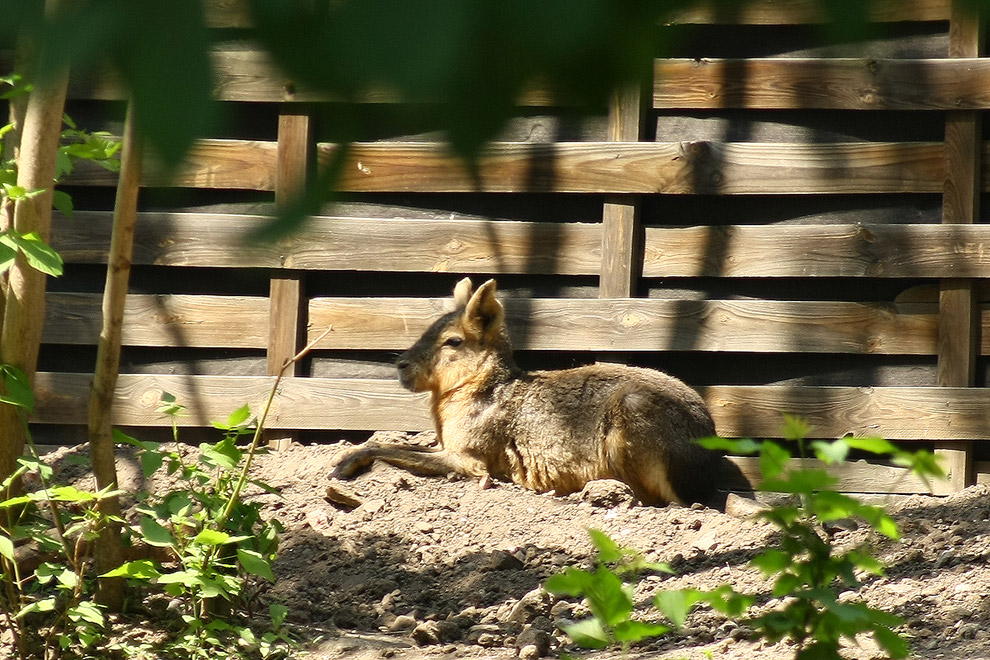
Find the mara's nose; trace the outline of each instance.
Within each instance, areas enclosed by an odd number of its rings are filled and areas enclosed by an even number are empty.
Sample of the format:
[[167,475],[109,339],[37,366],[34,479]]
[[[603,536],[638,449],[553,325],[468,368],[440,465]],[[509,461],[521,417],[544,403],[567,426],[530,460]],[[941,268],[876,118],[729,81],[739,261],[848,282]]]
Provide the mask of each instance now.
[[403,371],[407,369],[410,365],[408,360],[400,357],[395,364],[398,370]]

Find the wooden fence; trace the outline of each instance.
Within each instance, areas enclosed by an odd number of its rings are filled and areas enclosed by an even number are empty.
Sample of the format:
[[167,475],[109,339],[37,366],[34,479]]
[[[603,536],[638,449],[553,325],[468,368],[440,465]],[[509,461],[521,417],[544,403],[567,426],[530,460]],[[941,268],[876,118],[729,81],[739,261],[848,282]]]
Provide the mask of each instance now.
[[[954,490],[990,473],[981,442],[990,437],[990,405],[983,375],[990,346],[979,281],[990,276],[990,227],[980,224],[979,196],[989,188],[978,113],[990,107],[990,61],[979,58],[980,27],[945,0],[888,0],[870,10],[883,36],[858,45],[812,48],[810,26],[822,20],[811,0],[754,2],[731,18],[703,8],[680,15],[666,29],[684,32],[680,56],[657,60],[652,89],[619,91],[605,112],[568,140],[526,141],[527,130],[560,120],[538,91],[525,97],[521,131],[489,146],[480,165],[480,184],[430,136],[354,144],[338,185],[346,201],[275,244],[244,245],[244,235],[268,221],[247,202],[284,203],[317,161],[328,159],[337,147],[316,141],[312,108],[327,99],[284,81],[258,51],[229,49],[216,52],[217,97],[268,118],[271,139],[210,139],[200,143],[175,179],[147,174],[149,195],[164,187],[209,190],[225,206],[165,204],[141,212],[135,250],[135,291],[128,300],[124,340],[129,352],[147,361],[119,378],[114,423],[138,428],[168,425],[155,410],[164,390],[189,406],[182,425],[205,426],[246,402],[259,410],[281,360],[332,326],[297,376],[283,381],[268,424],[286,435],[316,431],[420,430],[430,427],[424,398],[404,392],[391,375],[390,356],[407,347],[445,306],[452,285],[462,274],[500,278],[517,347],[533,365],[618,358],[667,368],[703,391],[722,435],[772,437],[779,432],[782,411],[807,417],[820,438],[855,433],[928,444],[947,458]],[[70,266],[49,294],[35,425],[63,428],[84,423],[89,375],[76,365],[96,341],[101,301],[92,284],[107,255],[111,213],[99,208],[116,175],[85,169],[70,182],[83,207],[72,220],[57,218],[53,241]],[[919,492],[925,487],[893,466],[856,462],[839,471],[842,489],[865,492]],[[73,80],[72,101],[91,109],[121,96],[111,79]],[[216,2],[209,17],[218,28],[244,25],[236,4]],[[768,35],[783,35],[791,50],[767,54]],[[371,94],[368,107],[398,100]],[[752,475],[752,463],[739,458],[744,475]]]

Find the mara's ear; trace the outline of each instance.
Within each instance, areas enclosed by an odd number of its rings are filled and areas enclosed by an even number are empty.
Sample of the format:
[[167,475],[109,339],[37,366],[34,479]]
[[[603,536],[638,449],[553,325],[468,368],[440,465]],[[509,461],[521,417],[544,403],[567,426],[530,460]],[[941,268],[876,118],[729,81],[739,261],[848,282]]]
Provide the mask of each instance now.
[[473,285],[470,278],[465,277],[456,284],[454,291],[454,301],[456,309],[465,309],[471,297],[473,290]]
[[496,284],[494,280],[488,280],[475,291],[467,303],[463,316],[464,327],[484,342],[491,340],[500,332],[504,323],[504,308],[495,296]]

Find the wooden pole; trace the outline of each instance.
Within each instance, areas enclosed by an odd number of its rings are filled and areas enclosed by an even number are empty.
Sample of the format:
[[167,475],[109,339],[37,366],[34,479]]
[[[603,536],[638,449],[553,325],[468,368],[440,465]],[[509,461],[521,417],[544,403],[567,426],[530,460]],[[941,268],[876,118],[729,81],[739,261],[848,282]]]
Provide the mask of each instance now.
[[[37,232],[46,243],[50,240],[53,186],[57,152],[59,146],[68,79],[68,70],[37,82],[27,101],[20,142],[17,185],[29,191],[44,190],[42,194],[18,200],[14,206],[13,227],[20,234]],[[19,253],[9,272],[0,343],[0,362],[20,368],[33,384],[44,319],[45,274],[29,266],[23,255]],[[13,406],[0,405],[0,480],[13,472],[17,459],[23,452],[26,436],[17,411]],[[48,0],[45,12],[54,13],[59,10],[60,0]]]
[[[937,381],[940,386],[969,387],[976,383],[976,361],[980,349],[979,318],[974,279],[946,279],[940,283]],[[946,116],[945,145],[947,164],[943,198],[943,224],[971,224],[979,221],[980,209],[982,140],[980,114],[976,111],[948,111]],[[981,55],[983,30],[982,20],[974,10],[959,0],[954,0],[951,11],[949,57],[977,57]],[[973,442],[936,442],[936,454],[941,457],[950,480],[942,487],[950,492],[960,490],[973,483]]]
[[[306,325],[306,304],[304,290],[304,278],[301,272],[281,271],[271,277],[270,286],[270,310],[269,341],[267,356],[267,374],[279,375],[286,360],[291,359],[304,344]],[[310,117],[306,114],[285,112],[279,115],[275,194],[277,209],[283,210],[293,203],[298,196],[305,193],[310,168],[312,148],[312,125]],[[285,449],[297,435],[293,431],[266,431],[266,442],[275,449]],[[297,361],[285,376],[290,377],[299,374],[299,365]]]
[[[119,370],[123,322],[128,289],[137,217],[137,205],[142,172],[142,147],[135,128],[133,104],[129,104],[126,116],[121,159],[121,168],[116,195],[107,272],[102,307],[102,325],[98,344],[96,364],[88,409],[88,423],[90,451],[97,488],[118,487],[112,431],[112,407]],[[119,525],[110,523],[101,533],[97,542],[95,556],[98,573],[104,573],[122,564],[122,551]],[[122,607],[124,582],[123,578],[100,579],[98,601],[113,611],[119,611]],[[115,497],[102,500],[100,508],[105,515],[119,517],[121,513],[119,499]]]
[[[638,201],[637,197],[617,196],[607,198],[603,208],[602,257],[599,287],[599,298],[625,298],[633,296],[642,267],[641,243]],[[639,84],[631,84],[614,93],[609,106],[607,137],[609,141],[635,142],[641,140],[643,129],[643,92]]]

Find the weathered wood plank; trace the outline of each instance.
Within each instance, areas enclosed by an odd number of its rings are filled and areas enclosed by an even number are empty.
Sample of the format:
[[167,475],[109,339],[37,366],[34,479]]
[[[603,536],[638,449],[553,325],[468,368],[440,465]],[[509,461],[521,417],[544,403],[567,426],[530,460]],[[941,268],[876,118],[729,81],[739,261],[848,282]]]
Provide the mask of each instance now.
[[[541,144],[531,143],[493,143],[480,159],[480,178],[471,177],[463,162],[448,152],[443,144],[395,142],[353,144],[336,189],[347,192],[543,192],[621,194],[858,194],[940,192],[945,170],[942,142],[902,142],[814,144],[785,143],[723,143],[703,142],[618,143],[590,142]],[[274,190],[276,143],[233,140],[203,140],[194,147],[185,165],[171,178],[152,168],[144,185],[265,190]],[[83,163],[65,183],[79,185],[115,185],[116,174]],[[318,145],[318,158],[324,163],[337,147],[325,144]]]
[[[272,220],[262,216],[185,213],[141,213],[138,225],[133,263],[175,266],[289,268],[303,270],[330,270],[512,274],[517,273],[540,274],[595,275],[600,271],[601,224],[520,222],[512,221],[313,217],[299,229],[275,243],[247,244],[244,238]],[[52,243],[68,263],[106,263],[110,216],[108,212],[76,211],[74,221],[55,214]]]
[[870,224],[846,224],[842,225],[752,225],[704,226],[681,228],[647,227],[643,273],[645,277],[955,277],[990,277],[990,226],[916,224],[894,225]]
[[[799,144],[688,142],[632,143],[583,142],[544,144],[494,143],[480,159],[478,180],[471,176],[462,162],[437,143],[362,143],[353,145],[337,187],[344,192],[524,192],[710,194],[867,194],[910,192],[940,192],[945,169],[943,143],[887,143]],[[320,159],[326,161],[336,147],[323,143],[318,146]]]
[[718,109],[722,108],[777,109],[908,110],[961,110],[990,108],[990,61],[972,57],[957,59],[867,59],[849,58],[827,59],[789,58],[755,59],[665,59],[656,61],[654,71],[653,106],[662,109]]
[[[861,460],[847,462],[836,465],[828,465],[814,459],[802,459],[794,458],[788,464],[794,468],[823,469],[838,480],[836,487],[840,492],[909,494],[930,493],[929,488],[923,481],[912,474],[905,468]],[[723,482],[720,487],[732,490],[754,490],[762,478],[758,458],[732,456],[725,458],[734,467],[723,468]]]
[[[164,186],[221,189],[239,189],[269,191],[274,190],[277,142],[215,139],[201,140],[194,145],[182,166],[176,172],[169,174],[153,162],[146,163],[142,185],[156,187]],[[116,185],[117,174],[81,160],[73,173],[64,181],[68,185],[112,186]]]
[[[749,300],[706,300],[618,299],[609,300],[513,299],[505,301],[508,327],[517,349],[540,350],[642,351],[675,350],[765,352],[813,352],[870,354],[935,354],[935,323],[934,308],[927,313],[899,312],[895,307],[842,302],[808,302]],[[320,343],[317,348],[394,350],[407,348],[450,304],[448,299],[356,298],[315,298],[310,301],[310,340],[331,324],[335,330]]]
[[[122,344],[128,346],[218,348],[263,348],[267,345],[268,307],[267,299],[259,297],[208,295],[157,295],[131,294],[126,299]],[[102,315],[100,294],[49,292],[46,296],[46,317],[42,342],[51,344],[96,345],[99,335]]]
[[[766,25],[793,24],[812,24],[828,22],[829,16],[824,12],[820,0],[759,0],[734,4],[716,0],[707,0],[707,2],[695,2],[689,7],[673,13],[668,22],[674,24],[743,24]],[[868,18],[874,22],[923,22],[948,20],[950,11],[950,0],[876,0],[870,3]]]
[[798,415],[808,420],[814,437],[839,437],[847,434],[880,436],[893,440],[978,440],[987,438],[990,427],[990,408],[986,404],[989,393],[983,388],[895,387],[861,387],[713,386],[699,389],[711,409],[719,433],[731,437],[772,437],[780,433],[781,413]]
[[[899,388],[719,386],[699,389],[710,405],[719,433],[732,437],[776,437],[779,433],[782,410],[809,419],[816,437],[837,437],[849,433],[884,436],[893,440],[979,439],[990,437],[990,409],[986,405],[988,390],[980,388]],[[295,378],[283,382],[269,418],[271,428],[326,430],[427,430],[432,428],[425,395],[409,394],[395,381],[347,379]],[[268,377],[149,375],[120,374],[114,406],[115,425],[166,426],[171,422],[156,412],[163,390],[174,394],[188,409],[188,415],[177,420],[181,426],[208,426],[213,419],[223,419],[234,409],[246,403],[257,413],[275,379]],[[84,421],[89,379],[88,374],[39,372],[36,409],[31,421],[50,424],[72,424]]]

